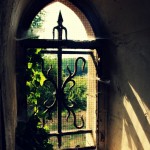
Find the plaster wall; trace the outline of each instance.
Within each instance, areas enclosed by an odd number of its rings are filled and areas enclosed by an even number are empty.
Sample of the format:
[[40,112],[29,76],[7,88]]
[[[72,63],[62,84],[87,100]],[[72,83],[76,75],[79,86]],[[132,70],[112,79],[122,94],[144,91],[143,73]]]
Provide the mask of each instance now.
[[94,3],[106,27],[109,31],[110,37],[112,44],[109,49],[111,61],[110,69],[111,79],[110,91],[108,107],[108,140],[107,149],[112,150],[146,150],[150,149],[150,101],[149,99],[150,95],[149,91],[150,85],[150,77],[149,79],[150,69],[150,43],[150,11],[149,9],[150,1],[144,0],[145,1],[134,0],[130,1],[112,0],[107,1],[101,0],[95,0]]
[[[111,43],[108,51],[110,55],[110,73],[111,79],[108,109],[108,139],[107,150],[146,150],[150,149],[150,107],[150,99],[149,101],[150,93],[149,91],[150,87],[150,80],[149,76],[150,72],[150,58],[149,60],[150,52],[150,12],[149,8],[150,4],[150,0],[125,0],[127,1],[119,0],[90,0],[94,7],[95,11],[108,31]],[[4,133],[6,136],[0,135],[0,149],[4,149],[11,150],[15,149],[15,130],[17,118],[16,115],[17,111],[16,98],[16,90],[15,49],[15,43],[16,45],[15,37],[20,18],[27,10],[27,8],[34,2],[30,0],[6,0],[1,2],[0,3],[0,108],[1,112],[0,119],[0,133]],[[88,1],[84,0],[81,3],[88,3]],[[5,128],[4,132],[2,132],[4,124]],[[6,144],[2,144],[2,141],[6,141]]]
[[16,74],[15,65],[16,57],[15,59],[16,51],[15,49],[16,41],[15,37],[18,24],[18,21],[21,14],[22,13],[24,4],[22,2],[22,7],[21,5],[21,1],[17,0],[16,1],[12,0],[6,0],[0,2],[0,109],[1,113],[0,118],[0,123],[2,128],[0,128],[0,139],[0,149],[3,150],[8,149],[6,150],[11,150],[15,149],[15,130],[17,119],[17,112],[16,91]]

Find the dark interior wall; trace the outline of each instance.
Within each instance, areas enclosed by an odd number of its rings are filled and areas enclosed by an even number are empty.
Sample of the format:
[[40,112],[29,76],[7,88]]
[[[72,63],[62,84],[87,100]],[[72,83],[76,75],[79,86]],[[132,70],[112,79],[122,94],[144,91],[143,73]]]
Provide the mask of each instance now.
[[18,21],[23,10],[23,5],[24,7],[23,1],[22,2],[18,0],[6,0],[0,2],[0,109],[1,113],[0,118],[0,123],[3,128],[0,128],[0,139],[0,149],[4,150],[5,148],[8,150],[13,150],[15,146],[15,130],[17,118],[17,112],[16,93],[16,74],[15,65],[16,57],[15,59],[16,48],[15,50],[16,41],[15,37],[18,24]]
[[150,71],[150,18],[150,11],[149,7],[150,5],[150,1],[146,0],[141,1],[139,0],[111,0],[107,1],[103,0],[94,0],[95,6],[100,14],[105,25],[109,32],[112,43],[109,50],[110,52],[111,64],[110,68],[111,76],[111,80],[108,110],[108,150],[134,149],[138,149],[142,150],[146,149],[150,149],[150,110],[149,112],[150,104],[150,91],[149,93],[150,85],[150,77],[149,79]]
[[[109,100],[108,125],[108,150],[137,149],[143,150],[148,148],[148,143],[150,139],[150,133],[149,120],[150,114],[149,110],[150,106],[150,99],[149,101],[150,93],[149,91],[150,87],[150,80],[149,76],[150,72],[150,58],[149,60],[150,52],[150,12],[149,8],[150,4],[150,0],[128,0],[124,1],[120,0],[92,0],[91,2],[97,14],[102,21],[109,32],[111,43],[109,46],[110,59],[111,63],[110,70],[111,80]],[[0,2],[0,111],[0,134],[0,145],[0,150],[4,145],[1,141],[6,141],[6,149],[13,150],[15,141],[14,141],[16,122],[17,119],[16,114],[17,110],[16,99],[16,90],[15,51],[15,45],[16,43],[15,38],[20,18],[28,9],[32,4],[33,1],[29,0],[7,0]],[[87,4],[89,1],[84,0],[81,2]],[[37,0],[36,6],[41,2]],[[49,0],[42,0],[45,3]],[[2,129],[4,123],[5,130]],[[99,30],[102,29],[100,25]],[[7,136],[3,136],[4,133]]]
[[6,145],[7,149],[10,149],[14,147],[14,137],[15,129],[14,127],[16,123],[16,108],[15,81],[15,68],[14,70],[15,62],[15,58],[14,60],[15,55],[15,51],[13,52],[14,43],[13,28],[14,28],[11,14],[13,10],[13,1],[9,1],[5,0],[7,1],[1,1],[0,4],[0,19],[1,17],[0,24],[0,72],[0,86],[1,104],[0,109],[3,115],[1,119],[3,127],[5,126],[0,132],[6,135],[8,136],[5,136],[1,134],[0,135],[1,137],[2,135],[2,142],[7,141],[7,144],[2,143],[1,146],[3,146],[2,149],[6,149],[4,148]]

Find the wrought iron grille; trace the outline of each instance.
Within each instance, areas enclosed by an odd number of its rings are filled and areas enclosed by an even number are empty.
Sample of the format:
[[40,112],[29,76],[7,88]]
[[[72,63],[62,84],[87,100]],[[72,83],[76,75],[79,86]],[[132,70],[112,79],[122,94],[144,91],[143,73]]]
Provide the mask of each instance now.
[[[51,96],[51,102],[49,102],[49,97],[44,104],[44,109],[49,115],[49,121],[43,118],[43,126],[47,124],[47,125],[51,126],[52,122],[55,123],[55,129],[50,129],[50,141],[54,141],[51,143],[55,145],[58,144],[56,149],[95,149],[96,147],[94,144],[90,146],[85,146],[87,145],[85,139],[86,137],[91,136],[92,138],[92,130],[86,128],[86,116],[82,116],[78,117],[77,114],[81,114],[74,109],[79,105],[75,103],[73,99],[68,100],[67,94],[76,86],[76,82],[75,77],[77,75],[78,69],[82,67],[82,70],[84,74],[84,69],[88,62],[82,55],[89,55],[93,60],[94,65],[95,63],[95,68],[97,68],[97,63],[92,50],[82,50],[85,49],[94,49],[100,47],[104,40],[86,41],[72,41],[67,39],[67,29],[63,25],[63,19],[60,11],[58,19],[58,25],[53,28],[53,40],[28,39],[20,42],[24,47],[31,48],[56,48],[54,49],[42,49],[40,53],[43,55],[56,56],[55,62],[57,65],[57,71],[52,78],[53,65],[46,69],[44,60],[42,60],[41,67],[44,75],[46,79],[43,86],[46,86],[48,89],[53,91],[53,99]],[[64,81],[63,66],[63,56],[67,54],[68,55],[75,55],[77,59],[74,59],[73,69],[68,65],[66,64],[67,75]],[[70,139],[75,137],[75,136],[79,135],[80,144],[83,141],[85,141],[85,144],[81,145],[75,143],[73,147],[66,146],[66,148],[63,143]],[[64,127],[69,121],[69,118],[74,127],[72,131]],[[64,111],[67,116],[64,122]],[[56,35],[56,30],[58,34],[58,39],[55,39]],[[65,39],[62,38],[63,32],[65,33]],[[68,91],[66,92],[67,85],[70,85]],[[78,50],[70,50],[71,49],[80,49]],[[63,50],[68,48],[69,50]],[[56,80],[53,78],[56,77]],[[51,89],[51,85],[53,88]]]

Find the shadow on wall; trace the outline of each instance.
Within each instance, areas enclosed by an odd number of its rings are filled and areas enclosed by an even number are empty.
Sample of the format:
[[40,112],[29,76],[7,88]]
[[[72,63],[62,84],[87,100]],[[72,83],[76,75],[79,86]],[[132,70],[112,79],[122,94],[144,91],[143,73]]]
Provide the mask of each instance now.
[[115,40],[114,44],[110,45],[111,61],[111,65],[110,69],[111,75],[110,96],[108,106],[109,115],[108,118],[108,150],[150,150],[150,91],[149,93],[150,85],[150,79],[148,75],[150,72],[150,51],[149,38],[150,30],[146,30],[138,33],[132,34],[128,36],[123,36]]
[[135,88],[130,82],[125,82],[127,83],[124,88],[126,89],[123,93],[119,85],[117,85],[117,89],[116,89],[120,96],[114,99],[118,99],[113,102],[110,102],[110,111],[109,122],[109,126],[110,128],[108,129],[109,133],[108,138],[109,138],[108,147],[109,150],[149,150],[150,148],[150,123],[149,108],[148,104],[144,103],[145,102],[144,97],[142,98]]
[[124,117],[123,120],[123,129],[124,127],[123,133],[126,133],[127,136],[122,139],[123,143],[127,141],[124,140],[127,140],[128,146],[131,148],[129,149],[134,149],[135,147],[140,150],[143,150],[150,149],[150,119],[148,113],[148,109],[146,105],[133,86],[128,81],[128,87],[130,91],[130,96],[125,95],[123,98]]

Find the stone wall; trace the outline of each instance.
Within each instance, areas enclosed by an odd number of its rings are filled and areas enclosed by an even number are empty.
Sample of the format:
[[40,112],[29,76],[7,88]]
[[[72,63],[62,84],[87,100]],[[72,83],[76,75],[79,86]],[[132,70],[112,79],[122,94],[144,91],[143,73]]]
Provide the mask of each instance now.
[[[14,141],[16,121],[16,106],[15,81],[15,61],[14,36],[14,25],[12,19],[13,19],[11,14],[13,14],[13,1],[6,1],[8,0],[0,2],[0,19],[1,17],[0,24],[0,88],[0,97],[1,95],[0,101],[1,99],[0,105],[0,109],[2,114],[1,119],[1,121],[3,128],[0,129],[0,133],[3,133],[3,135],[0,134],[3,143],[1,143],[0,148],[1,149],[5,149],[5,147],[8,149],[14,149]],[[6,144],[4,143],[6,140]]]
[[112,44],[109,49],[111,58],[111,64],[110,68],[111,76],[111,80],[108,110],[108,142],[107,146],[109,150],[129,150],[138,149],[143,150],[150,149],[150,98],[149,100],[150,95],[149,91],[150,87],[150,80],[149,76],[150,72],[150,58],[149,60],[150,54],[150,11],[149,9],[150,1],[144,0],[145,1],[135,0],[130,1],[128,0],[124,1],[118,0],[111,0],[107,1],[103,0],[96,0],[92,2],[94,2],[97,9],[106,27],[109,31],[110,37]]
[[15,148],[15,131],[17,119],[17,111],[16,90],[16,67],[15,69],[16,63],[16,33],[18,25],[19,19],[22,13],[24,4],[20,2],[22,1],[16,0],[8,0],[0,2],[0,109],[1,113],[0,117],[0,133],[4,133],[0,135],[0,149],[5,150],[5,149],[10,150],[16,149]]
[[[150,1],[146,0],[125,0],[127,1],[119,0],[90,0],[95,8],[93,8],[105,26],[109,33],[111,42],[109,46],[110,62],[110,69],[111,83],[109,91],[108,116],[108,139],[107,150],[129,150],[138,149],[142,150],[149,149],[150,143],[150,120],[149,122],[150,114],[150,99],[149,101],[150,93],[149,91],[150,87],[150,80],[149,76],[150,72],[150,58],[149,60],[150,52],[150,9],[149,11]],[[27,10],[34,0],[7,0],[0,2],[0,108],[1,112],[0,117],[0,134],[0,145],[0,149],[4,149],[5,145],[7,150],[13,150],[15,146],[15,130],[17,118],[16,115],[17,111],[16,96],[16,89],[15,50],[15,38],[20,18]],[[80,2],[87,5],[90,1],[84,0]],[[2,141],[6,141],[6,144],[2,144]],[[48,0],[44,0],[45,4]]]

